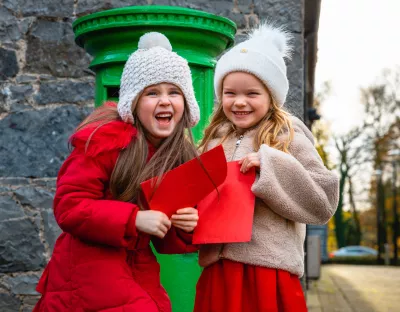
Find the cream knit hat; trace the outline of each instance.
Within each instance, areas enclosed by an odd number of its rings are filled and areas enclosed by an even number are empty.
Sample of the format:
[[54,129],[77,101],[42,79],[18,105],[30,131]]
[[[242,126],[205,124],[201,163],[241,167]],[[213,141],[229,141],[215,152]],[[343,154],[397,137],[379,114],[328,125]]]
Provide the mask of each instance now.
[[119,115],[126,122],[134,123],[134,119],[132,113],[136,105],[139,95],[146,87],[161,83],[170,83],[179,87],[183,93],[190,112],[190,127],[196,126],[200,118],[200,110],[194,94],[190,69],[187,61],[172,51],[172,47],[168,39],[163,34],[155,32],[150,32],[141,37],[138,44],[138,50],[133,53],[129,58],[124,67],[121,81],[118,108]]
[[284,104],[288,91],[289,85],[286,73],[286,66],[284,58],[290,58],[291,47],[289,44],[291,37],[286,31],[281,28],[264,23],[250,33],[247,40],[235,46],[222,56],[217,63],[215,73],[214,82],[215,92],[218,100],[221,101],[223,79],[230,73],[241,71],[252,74],[259,78],[268,88],[280,107]]

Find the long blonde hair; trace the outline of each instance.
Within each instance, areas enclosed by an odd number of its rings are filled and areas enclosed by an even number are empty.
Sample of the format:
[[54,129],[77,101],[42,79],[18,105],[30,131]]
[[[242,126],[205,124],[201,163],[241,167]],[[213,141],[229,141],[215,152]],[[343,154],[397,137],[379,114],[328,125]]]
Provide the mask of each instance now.
[[[183,116],[171,135],[164,139],[151,159],[148,161],[148,145],[145,134],[146,132],[144,127],[136,117],[135,124],[137,131],[137,137],[124,149],[120,153],[110,178],[110,189],[112,194],[115,199],[127,202],[132,202],[141,205],[140,190],[140,183],[152,177],[156,176],[160,177],[166,172],[198,156],[193,140],[192,133],[189,126],[190,122],[190,117],[189,110],[185,100],[185,107]],[[86,127],[96,125],[96,127],[86,143],[87,148],[94,133],[102,126],[113,121],[122,121],[115,106],[103,105],[97,109],[91,114],[77,127],[76,132]]]
[[[292,140],[293,140],[294,132],[289,113],[279,107],[275,99],[267,89],[271,99],[271,106],[268,112],[256,127],[256,133],[254,137],[253,146],[255,151],[258,151],[261,145],[265,144],[271,147],[289,154],[289,146]],[[203,152],[207,150],[209,142],[215,138],[221,138],[219,143],[221,144],[231,135],[236,131],[234,125],[226,116],[223,110],[222,103],[219,103],[213,115],[209,126],[206,128],[204,136],[199,146],[200,151]],[[219,134],[220,131],[226,124],[231,125],[225,133],[220,137]],[[282,139],[281,135],[287,133],[287,139]]]

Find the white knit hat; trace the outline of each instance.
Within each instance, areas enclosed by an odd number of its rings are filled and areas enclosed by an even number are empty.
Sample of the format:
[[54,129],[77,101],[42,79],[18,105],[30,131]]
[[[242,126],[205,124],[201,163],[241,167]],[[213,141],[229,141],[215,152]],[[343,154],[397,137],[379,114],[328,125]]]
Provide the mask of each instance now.
[[200,110],[194,94],[190,69],[187,61],[172,51],[172,47],[167,37],[160,33],[154,32],[144,34],[139,40],[138,50],[131,54],[124,67],[121,81],[118,106],[118,113],[125,122],[135,123],[132,113],[136,105],[139,95],[146,87],[161,83],[170,83],[179,87],[183,93],[189,109],[190,115],[190,127],[196,126],[200,118]]
[[259,78],[268,88],[280,107],[284,104],[288,91],[289,85],[286,73],[286,66],[284,58],[290,58],[291,46],[288,44],[291,39],[290,35],[280,27],[275,27],[266,23],[264,23],[250,33],[247,40],[235,46],[223,55],[217,63],[215,73],[214,82],[215,92],[218,100],[221,101],[222,89],[222,83],[227,74],[240,71],[250,73]]

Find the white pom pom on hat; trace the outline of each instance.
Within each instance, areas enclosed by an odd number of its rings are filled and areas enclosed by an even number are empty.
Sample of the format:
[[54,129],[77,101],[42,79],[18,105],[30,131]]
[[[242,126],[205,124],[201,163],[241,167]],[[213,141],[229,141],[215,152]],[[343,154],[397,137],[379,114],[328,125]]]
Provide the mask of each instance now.
[[292,47],[289,43],[292,39],[292,35],[286,31],[284,27],[280,26],[275,26],[266,22],[264,22],[256,28],[249,32],[248,37],[249,40],[253,40],[264,41],[274,45],[282,55],[285,58],[291,59]]
[[161,33],[155,32],[145,33],[139,40],[138,45],[138,50],[131,54],[124,67],[121,79],[119,102],[117,108],[120,116],[125,122],[134,123],[134,118],[132,113],[135,109],[139,97],[141,93],[146,87],[162,83],[170,83],[179,87],[184,95],[190,115],[190,127],[196,126],[200,118],[200,111],[193,89],[191,72],[187,61],[176,53],[172,51],[172,47],[167,37]]
[[290,43],[291,39],[291,35],[282,27],[278,27],[264,21],[256,28],[249,32],[247,40],[236,45],[222,56],[217,63],[215,72],[214,81],[215,92],[218,100],[221,100],[223,79],[230,73],[241,71],[253,74],[265,84],[272,94],[279,107],[284,105],[289,88],[289,83],[286,74],[286,69],[285,58],[290,58],[292,47]]
[[156,47],[162,47],[169,51],[172,51],[172,47],[167,37],[164,35],[160,33],[156,32],[149,32],[151,33],[147,33],[140,38],[138,44],[138,48],[141,49],[150,49]]

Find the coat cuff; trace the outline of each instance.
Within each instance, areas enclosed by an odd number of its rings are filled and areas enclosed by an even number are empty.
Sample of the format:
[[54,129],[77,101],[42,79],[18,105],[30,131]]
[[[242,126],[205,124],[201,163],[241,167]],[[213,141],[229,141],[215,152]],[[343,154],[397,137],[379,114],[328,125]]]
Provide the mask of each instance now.
[[125,233],[127,238],[132,238],[137,236],[136,219],[137,214],[139,210],[140,209],[135,209],[131,214],[128,221],[126,228],[126,232]]

